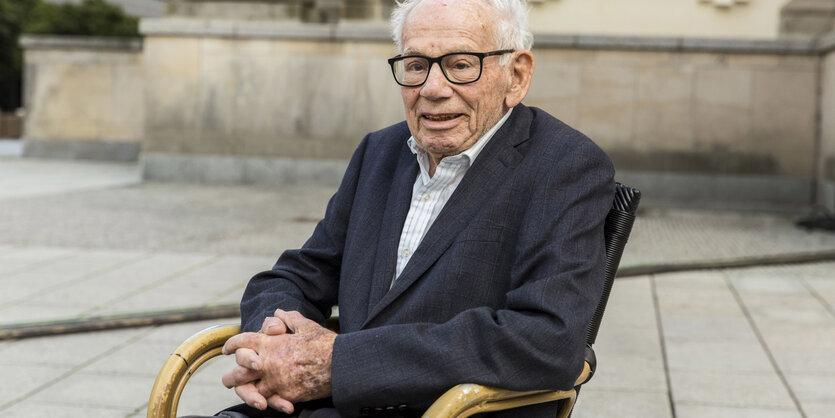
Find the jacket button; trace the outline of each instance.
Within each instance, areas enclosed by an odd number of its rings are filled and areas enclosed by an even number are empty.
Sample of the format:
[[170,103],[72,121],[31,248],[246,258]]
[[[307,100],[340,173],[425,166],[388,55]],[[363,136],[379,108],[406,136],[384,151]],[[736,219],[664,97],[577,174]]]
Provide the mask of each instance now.
[[370,414],[370,408],[366,407],[360,409],[360,415],[365,416],[371,415]]
[[405,411],[408,407],[408,405],[406,404],[400,404],[402,405],[398,405],[397,408],[400,411]]

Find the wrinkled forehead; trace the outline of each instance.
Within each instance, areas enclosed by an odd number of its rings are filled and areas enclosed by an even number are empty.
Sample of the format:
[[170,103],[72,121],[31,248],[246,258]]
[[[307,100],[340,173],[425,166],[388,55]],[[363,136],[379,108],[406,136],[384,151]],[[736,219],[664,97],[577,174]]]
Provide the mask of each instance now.
[[415,6],[405,19],[402,33],[404,53],[416,46],[410,45],[410,41],[419,38],[424,40],[428,37],[433,38],[440,42],[452,44],[459,41],[465,45],[475,43],[486,45],[493,43],[495,36],[496,18],[495,13],[484,0],[424,0]]

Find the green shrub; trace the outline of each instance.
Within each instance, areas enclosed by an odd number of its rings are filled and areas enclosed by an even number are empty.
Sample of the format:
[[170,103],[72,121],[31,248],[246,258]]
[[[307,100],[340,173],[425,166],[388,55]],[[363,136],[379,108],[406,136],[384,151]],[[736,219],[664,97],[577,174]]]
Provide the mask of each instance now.
[[0,109],[11,110],[20,105],[19,90],[22,60],[18,42],[19,35],[27,33],[34,34],[74,35],[87,36],[138,36],[138,20],[123,13],[120,7],[107,3],[103,0],[85,0],[79,4],[53,4],[38,0],[0,0]]
[[124,15],[120,7],[109,4],[102,0],[86,0],[77,5],[68,3],[56,5],[36,0],[31,14],[22,26],[22,33],[70,35],[105,36],[138,36],[137,19]]

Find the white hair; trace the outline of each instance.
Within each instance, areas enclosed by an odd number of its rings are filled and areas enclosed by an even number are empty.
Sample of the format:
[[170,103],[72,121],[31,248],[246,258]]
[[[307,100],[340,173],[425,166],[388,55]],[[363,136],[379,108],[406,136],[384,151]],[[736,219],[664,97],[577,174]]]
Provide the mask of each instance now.
[[[528,9],[525,0],[473,0],[485,2],[489,10],[493,11],[497,22],[494,37],[498,49],[530,50],[533,44],[533,35],[528,28]],[[390,22],[393,40],[398,50],[403,52],[402,37],[404,24],[409,14],[422,0],[396,0],[396,4],[392,12]]]

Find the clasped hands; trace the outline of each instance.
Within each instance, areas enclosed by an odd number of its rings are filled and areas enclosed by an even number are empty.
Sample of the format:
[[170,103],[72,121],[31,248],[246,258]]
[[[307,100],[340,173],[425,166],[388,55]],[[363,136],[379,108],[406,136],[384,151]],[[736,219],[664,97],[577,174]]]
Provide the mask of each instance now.
[[288,414],[294,413],[294,403],[329,397],[331,393],[331,363],[335,333],[306,318],[299,313],[276,310],[274,316],[266,318],[260,331],[256,333],[243,333],[230,338],[223,347],[223,355],[235,355],[237,366],[222,377],[223,384],[228,388],[234,388],[237,395],[247,404],[262,411],[268,406]]

